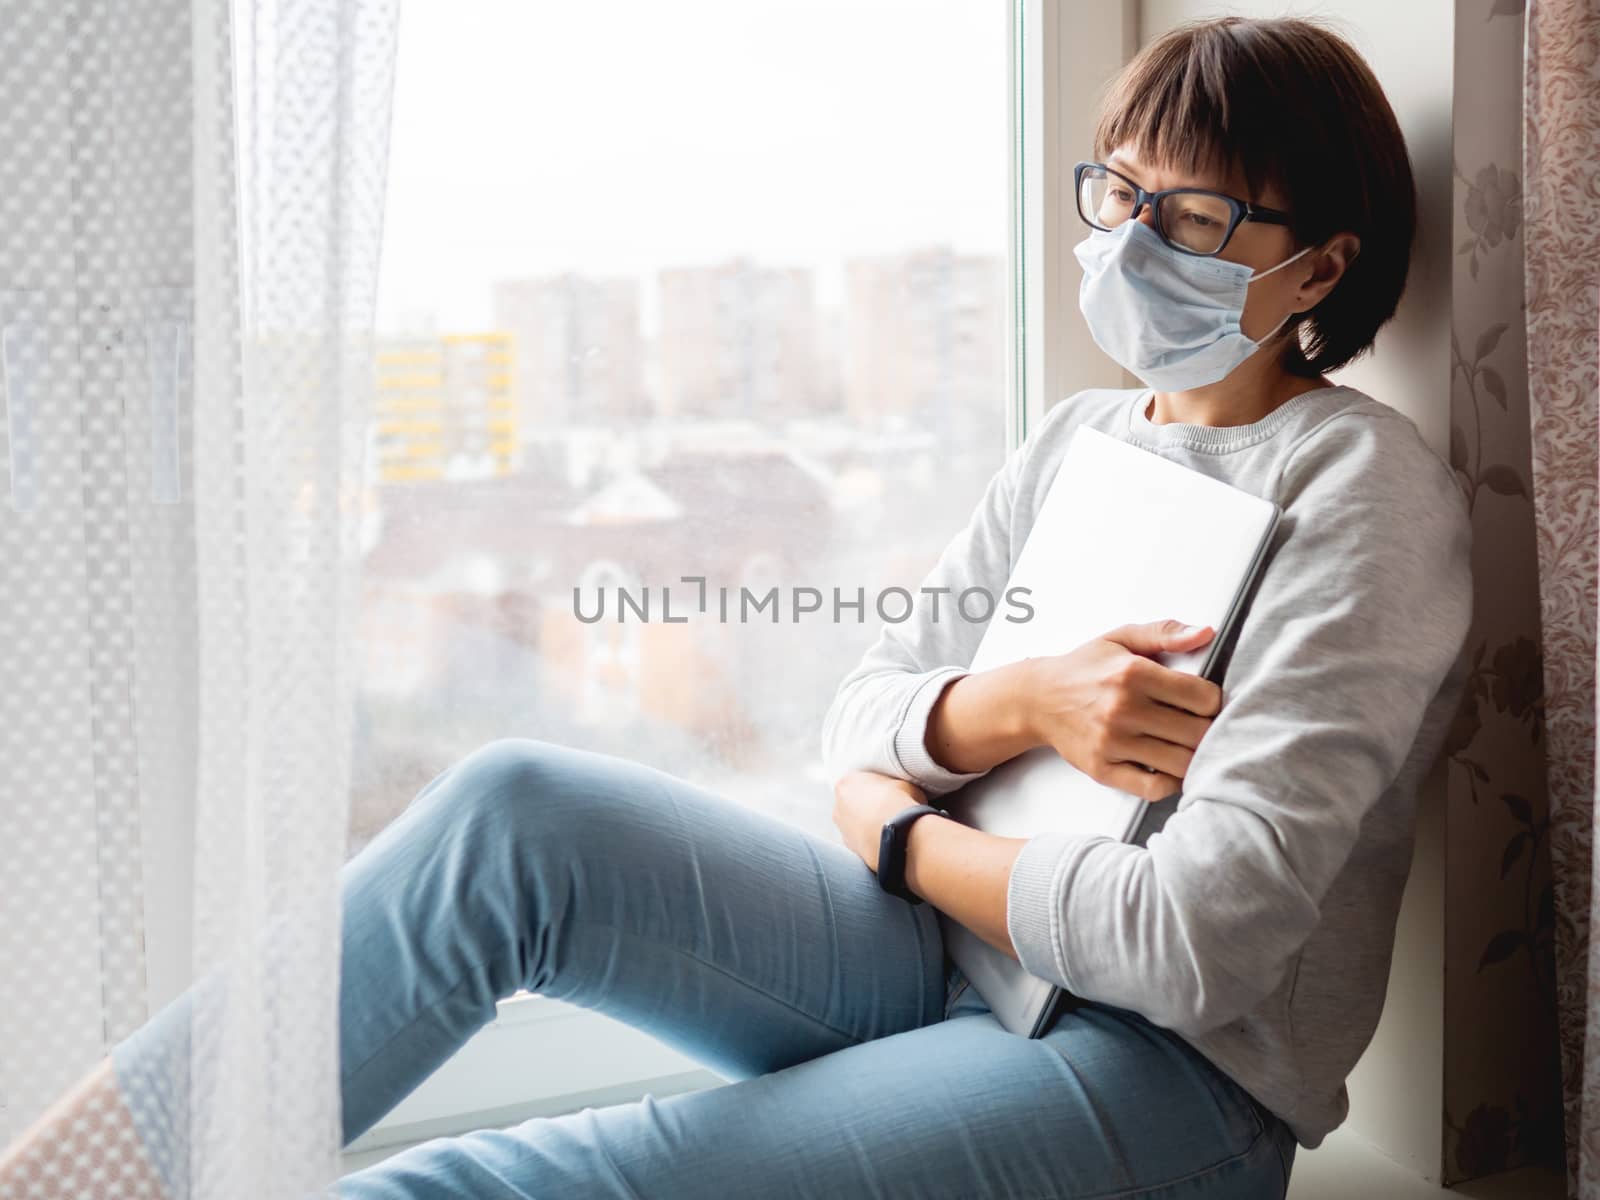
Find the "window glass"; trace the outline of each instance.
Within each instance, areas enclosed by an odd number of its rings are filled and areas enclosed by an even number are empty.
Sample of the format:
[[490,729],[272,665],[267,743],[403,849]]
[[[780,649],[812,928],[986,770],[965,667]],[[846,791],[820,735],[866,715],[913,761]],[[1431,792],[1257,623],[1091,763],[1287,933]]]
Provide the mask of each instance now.
[[894,585],[914,590],[1004,457],[1007,114],[1004,8],[878,0],[507,3],[501,0],[409,0],[403,11],[390,166],[363,563],[352,851],[358,849],[444,766],[496,736],[536,737],[641,759],[831,837],[830,796],[817,758],[821,720],[837,684],[877,633],[876,596]]

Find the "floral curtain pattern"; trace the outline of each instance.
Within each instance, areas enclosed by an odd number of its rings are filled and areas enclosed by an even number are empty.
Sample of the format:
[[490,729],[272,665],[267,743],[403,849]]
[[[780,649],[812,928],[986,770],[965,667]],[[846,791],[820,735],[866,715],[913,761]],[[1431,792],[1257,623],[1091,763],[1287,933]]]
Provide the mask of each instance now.
[[1559,1036],[1569,1196],[1600,1196],[1600,948],[1590,940],[1598,897],[1591,884],[1595,867],[1597,565],[1600,561],[1600,527],[1596,509],[1600,394],[1600,4],[1592,0],[1536,0],[1528,6],[1523,110],[1526,243],[1525,281],[1533,498],[1536,513],[1544,642],[1543,671],[1548,762],[1556,1014]]

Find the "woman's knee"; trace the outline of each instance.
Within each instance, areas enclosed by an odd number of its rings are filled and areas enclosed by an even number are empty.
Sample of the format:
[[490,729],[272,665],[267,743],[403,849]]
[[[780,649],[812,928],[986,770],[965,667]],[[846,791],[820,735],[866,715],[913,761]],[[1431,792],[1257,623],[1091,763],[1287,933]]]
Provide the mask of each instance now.
[[454,820],[468,822],[485,832],[512,837],[537,829],[544,838],[558,837],[564,828],[576,829],[603,820],[608,812],[629,803],[631,790],[616,779],[618,772],[634,765],[607,756],[529,737],[505,737],[485,743],[457,763],[448,782],[446,803]]

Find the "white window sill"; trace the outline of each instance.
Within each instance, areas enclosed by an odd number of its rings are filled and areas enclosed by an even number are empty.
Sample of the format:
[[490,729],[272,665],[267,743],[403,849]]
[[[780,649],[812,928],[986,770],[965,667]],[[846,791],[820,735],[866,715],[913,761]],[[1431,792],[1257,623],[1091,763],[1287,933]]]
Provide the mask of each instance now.
[[627,1025],[600,1014],[542,996],[517,996],[500,1003],[497,1017],[382,1120],[346,1149],[346,1170],[357,1169],[403,1145],[481,1128],[502,1127],[536,1117],[637,1099],[647,1092],[660,1096],[721,1085],[724,1080],[698,1063]]

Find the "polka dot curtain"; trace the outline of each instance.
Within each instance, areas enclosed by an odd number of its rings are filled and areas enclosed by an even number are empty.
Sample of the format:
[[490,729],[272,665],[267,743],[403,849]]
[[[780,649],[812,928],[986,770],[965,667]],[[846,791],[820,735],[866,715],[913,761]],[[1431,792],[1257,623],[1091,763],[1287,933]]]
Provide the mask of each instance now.
[[161,1081],[159,1137],[131,1138],[121,1108],[91,1106],[14,1195],[143,1195],[118,1175],[128,1155],[143,1154],[165,1194],[198,1198],[306,1196],[335,1177],[339,1126],[336,1041],[339,867],[344,862],[349,764],[350,641],[397,0],[0,0],[0,1145],[6,1144],[117,1044],[189,987],[184,1023],[143,1082]]

